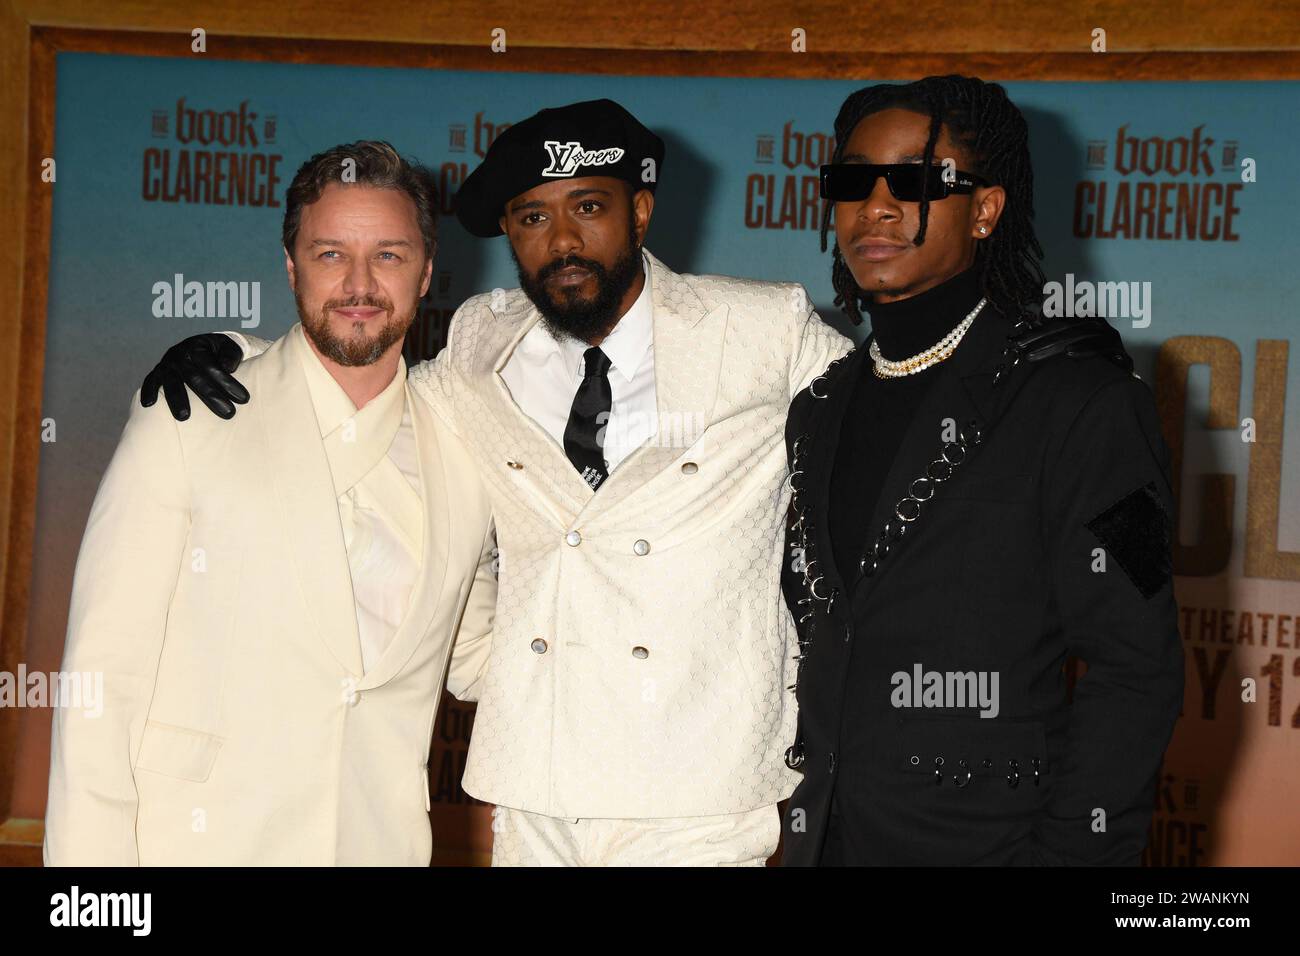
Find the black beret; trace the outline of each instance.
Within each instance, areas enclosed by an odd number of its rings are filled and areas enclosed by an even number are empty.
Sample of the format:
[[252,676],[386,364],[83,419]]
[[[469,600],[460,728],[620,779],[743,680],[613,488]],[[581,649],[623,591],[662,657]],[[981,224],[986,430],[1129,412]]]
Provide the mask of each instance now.
[[655,190],[664,155],[664,142],[618,103],[608,99],[597,99],[544,110],[508,128],[493,141],[480,165],[470,174],[456,194],[455,205],[458,219],[473,236],[491,237],[503,234],[498,224],[507,201],[541,184],[559,178],[607,176],[626,180],[639,189]]

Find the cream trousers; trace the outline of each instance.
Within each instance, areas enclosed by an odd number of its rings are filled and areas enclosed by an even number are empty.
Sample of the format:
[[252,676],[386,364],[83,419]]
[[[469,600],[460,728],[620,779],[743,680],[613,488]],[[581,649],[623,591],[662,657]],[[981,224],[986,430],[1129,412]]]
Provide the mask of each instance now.
[[780,816],[775,805],[741,813],[698,817],[621,819],[617,818],[564,819],[502,807],[493,809],[493,866],[762,866],[777,850],[780,837]]

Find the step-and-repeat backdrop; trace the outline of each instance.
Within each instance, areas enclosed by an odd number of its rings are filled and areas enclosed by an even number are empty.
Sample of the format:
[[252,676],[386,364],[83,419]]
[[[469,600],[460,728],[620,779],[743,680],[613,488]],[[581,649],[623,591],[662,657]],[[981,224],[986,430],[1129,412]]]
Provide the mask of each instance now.
[[[647,246],[676,270],[802,281],[826,318],[849,332],[831,304],[830,257],[819,250],[818,166],[832,155],[835,111],[862,82],[448,72],[63,54],[58,58],[53,220],[43,414],[55,426],[41,450],[27,667],[48,672],[60,662],[74,561],[91,500],[121,431],[133,390],[167,344],[198,331],[241,327],[276,338],[296,320],[278,239],[285,190],[299,164],[323,147],[364,138],[382,138],[437,170],[446,214],[452,195],[502,129],[544,107],[606,96],[620,101],[669,143]],[[1181,510],[1175,569],[1188,673],[1183,713],[1163,768],[1147,857],[1156,866],[1300,862],[1300,512],[1300,370],[1287,361],[1300,295],[1292,212],[1300,207],[1296,83],[1019,83],[1005,84],[1031,124],[1038,228],[1061,299],[1081,305],[1092,294],[1125,336],[1142,376],[1156,391],[1175,460]],[[505,239],[472,239],[451,216],[444,220],[434,283],[406,347],[412,360],[435,354],[456,305],[475,292],[518,285]],[[429,761],[437,860],[481,859],[490,844],[489,811],[459,789],[474,708],[447,700]],[[15,816],[43,816],[48,759],[49,711],[23,714]],[[192,283],[236,283],[229,297],[191,296]]]

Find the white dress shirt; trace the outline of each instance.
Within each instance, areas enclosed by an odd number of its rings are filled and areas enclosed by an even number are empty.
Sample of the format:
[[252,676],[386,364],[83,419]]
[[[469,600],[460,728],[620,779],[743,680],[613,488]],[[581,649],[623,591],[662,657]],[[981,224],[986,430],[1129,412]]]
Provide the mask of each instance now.
[[[307,343],[299,323],[293,331],[337,489],[345,484],[337,500],[352,582],[364,671],[369,673],[393,639],[407,611],[422,557],[423,507],[415,436],[406,394],[406,366],[402,358],[393,381],[360,412]],[[397,408],[401,409],[400,424],[391,432]]]
[[[650,269],[642,254],[645,281],[640,294],[600,346],[612,364],[608,376],[612,397],[611,413],[604,430],[604,455],[610,474],[635,449],[657,433],[657,411],[654,376],[653,321]],[[554,438],[561,448],[573,401],[585,373],[584,353],[590,346],[585,342],[571,338],[557,340],[540,320],[522,338],[500,372],[517,406]]]

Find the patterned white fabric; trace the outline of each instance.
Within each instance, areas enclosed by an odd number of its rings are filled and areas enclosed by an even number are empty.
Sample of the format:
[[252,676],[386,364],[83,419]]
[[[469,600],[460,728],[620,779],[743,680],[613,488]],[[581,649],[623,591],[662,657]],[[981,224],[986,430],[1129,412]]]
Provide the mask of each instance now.
[[633,819],[565,819],[499,807],[493,808],[493,866],[764,866],[780,845],[780,817],[777,806],[766,806],[755,810],[710,816]]
[[784,522],[789,496],[783,432],[790,399],[852,345],[818,318],[799,284],[675,274],[649,252],[658,435],[631,453],[595,493],[585,484],[553,438],[519,408],[499,373],[540,316],[520,289],[472,296],[453,317],[447,346],[435,360],[412,368],[410,384],[459,435],[477,463],[493,504],[500,553],[498,598],[488,669],[484,677],[463,786],[469,794],[497,805],[559,817],[687,817],[737,813],[773,805],[791,793],[800,776],[782,761],[795,732],[793,624],[779,590]]
[[[653,337],[653,314],[648,262],[642,257],[647,279],[637,299],[600,346],[612,363],[608,376],[612,395],[612,407],[603,431],[604,457],[611,472],[637,447],[654,434],[656,409]],[[563,448],[564,434],[575,396],[584,376],[586,342],[569,338],[557,340],[540,321],[526,333],[500,373],[517,405]]]

